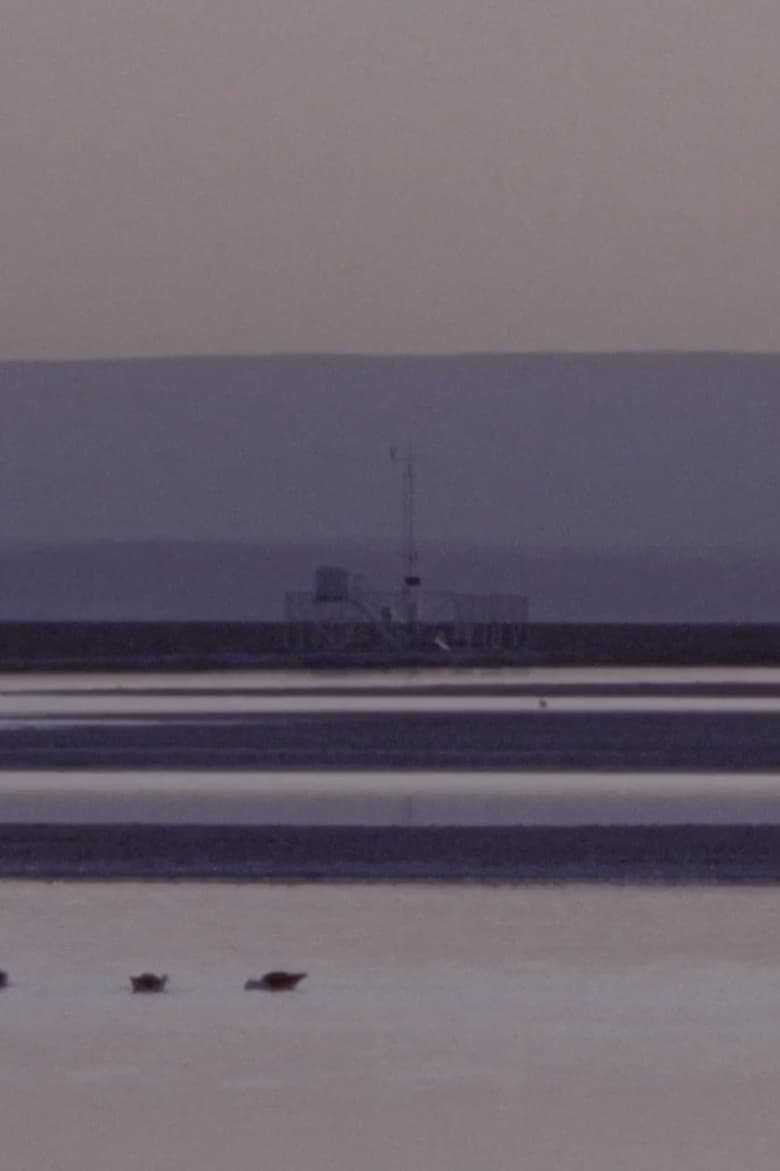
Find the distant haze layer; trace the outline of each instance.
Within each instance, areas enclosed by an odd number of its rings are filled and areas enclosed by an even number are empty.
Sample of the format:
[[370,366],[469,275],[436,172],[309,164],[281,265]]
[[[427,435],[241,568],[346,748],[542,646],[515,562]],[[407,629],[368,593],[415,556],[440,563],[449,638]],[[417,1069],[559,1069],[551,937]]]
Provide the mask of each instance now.
[[[159,541],[155,542],[109,542],[0,546],[0,620],[251,621],[282,618],[287,590],[310,590],[316,566],[337,564],[362,578],[367,590],[398,590],[403,566],[397,546],[363,542],[240,543]],[[694,552],[499,548],[468,543],[456,546],[422,544],[419,566],[425,590],[529,595],[531,621],[616,622],[780,622],[780,551],[725,548]]]

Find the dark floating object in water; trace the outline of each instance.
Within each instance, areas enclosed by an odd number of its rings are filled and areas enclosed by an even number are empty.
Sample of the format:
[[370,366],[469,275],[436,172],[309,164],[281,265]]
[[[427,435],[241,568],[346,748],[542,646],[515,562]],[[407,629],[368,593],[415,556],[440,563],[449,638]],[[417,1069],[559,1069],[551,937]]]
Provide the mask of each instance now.
[[8,975],[6,971],[0,969],[0,989],[7,987],[8,983]]
[[168,978],[166,974],[158,975],[153,973],[145,972],[135,976],[131,976],[130,981],[133,993],[159,993],[164,991]]
[[258,978],[249,978],[244,985],[245,990],[261,990],[278,991],[293,990],[305,977],[307,973],[295,973],[278,970],[273,970]]

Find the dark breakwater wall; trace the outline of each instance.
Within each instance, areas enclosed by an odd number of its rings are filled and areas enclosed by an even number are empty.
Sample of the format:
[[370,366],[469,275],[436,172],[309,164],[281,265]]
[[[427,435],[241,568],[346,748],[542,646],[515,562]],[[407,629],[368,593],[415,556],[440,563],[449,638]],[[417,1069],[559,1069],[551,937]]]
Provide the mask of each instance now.
[[656,666],[741,666],[780,665],[780,624],[622,624],[542,624],[529,627],[527,646],[530,658],[553,665]]
[[86,669],[206,669],[255,666],[272,668],[317,667],[325,669],[347,667],[486,665],[721,666],[780,665],[780,624],[530,624],[522,649],[477,648],[449,653],[432,646],[392,652],[366,644],[355,650],[318,649],[290,650],[283,622],[55,622],[0,622],[0,670]]

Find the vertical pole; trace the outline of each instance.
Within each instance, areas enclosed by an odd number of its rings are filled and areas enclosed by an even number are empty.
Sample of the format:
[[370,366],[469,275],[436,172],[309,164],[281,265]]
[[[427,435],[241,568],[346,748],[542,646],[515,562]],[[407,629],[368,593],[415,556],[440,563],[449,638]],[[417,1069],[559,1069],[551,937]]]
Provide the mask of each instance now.
[[416,626],[418,614],[417,607],[417,594],[420,584],[415,526],[416,492],[415,455],[410,443],[405,454],[399,455],[396,448],[391,448],[391,458],[393,462],[402,465],[402,503],[403,567],[402,592],[403,620],[410,629]]

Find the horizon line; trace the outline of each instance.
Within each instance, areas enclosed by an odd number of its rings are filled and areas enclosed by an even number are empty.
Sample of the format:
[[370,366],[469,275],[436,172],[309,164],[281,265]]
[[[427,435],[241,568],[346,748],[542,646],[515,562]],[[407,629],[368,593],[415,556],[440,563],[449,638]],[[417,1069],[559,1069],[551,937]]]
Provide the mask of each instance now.
[[625,348],[559,349],[541,348],[484,350],[480,349],[450,350],[368,351],[344,349],[241,351],[209,351],[142,353],[122,353],[98,355],[41,357],[30,356],[0,357],[0,366],[23,365],[53,365],[206,361],[269,361],[344,360],[373,362],[465,360],[541,358],[616,358],[623,357],[646,358],[652,357],[681,358],[780,358],[780,349],[700,348],[663,348]]

